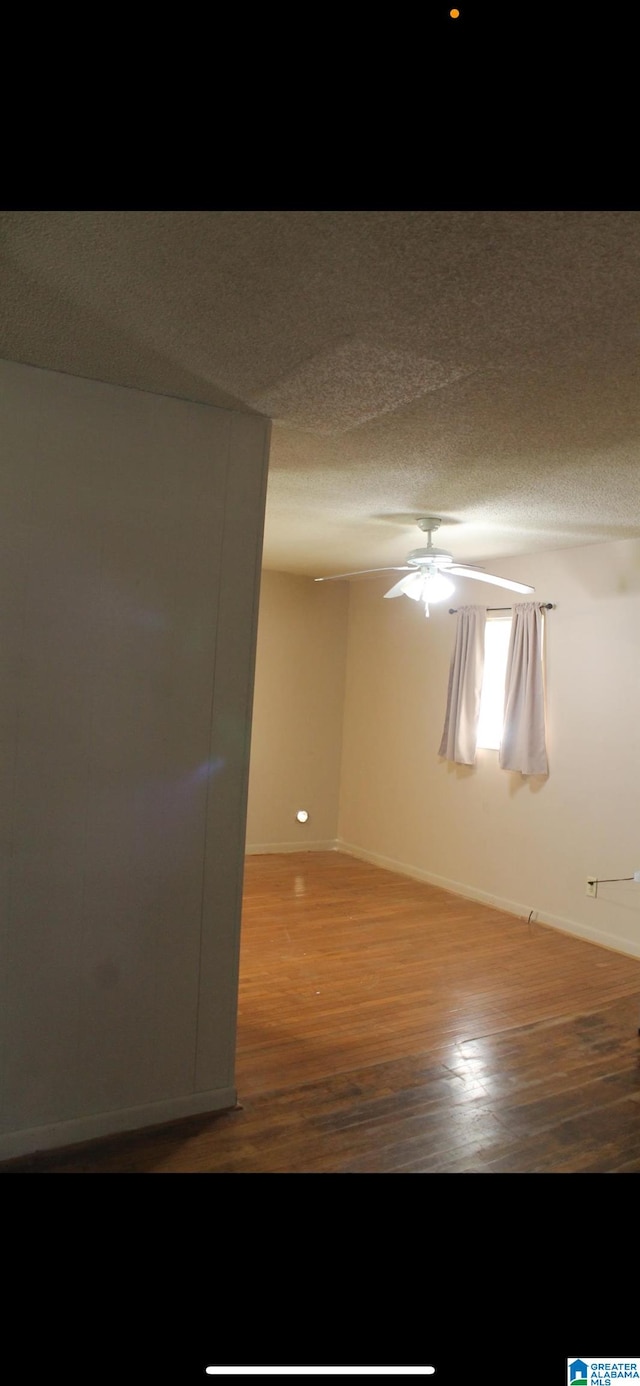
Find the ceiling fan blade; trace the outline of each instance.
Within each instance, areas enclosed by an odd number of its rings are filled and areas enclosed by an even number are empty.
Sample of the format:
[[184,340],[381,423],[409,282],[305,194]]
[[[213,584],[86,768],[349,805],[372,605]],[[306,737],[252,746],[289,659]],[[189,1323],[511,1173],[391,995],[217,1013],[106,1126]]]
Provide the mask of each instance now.
[[535,588],[529,585],[506,579],[480,571],[460,565],[452,565],[447,571],[452,574],[477,580],[518,592],[527,593],[535,592]]
[[379,568],[371,570],[364,570],[325,577],[318,577],[313,580],[317,582],[332,581],[364,576],[391,571],[399,571],[404,572],[411,571],[407,565]]
[[[462,569],[466,572],[470,571],[477,572],[483,572],[485,571],[482,565],[473,564],[475,565],[454,564],[454,565],[461,573]],[[452,571],[451,564],[450,566],[443,570],[445,575],[447,571]]]
[[385,598],[392,598],[406,595],[415,600],[420,600],[424,579],[424,575],[420,572],[411,572],[409,576],[402,579],[384,594]]

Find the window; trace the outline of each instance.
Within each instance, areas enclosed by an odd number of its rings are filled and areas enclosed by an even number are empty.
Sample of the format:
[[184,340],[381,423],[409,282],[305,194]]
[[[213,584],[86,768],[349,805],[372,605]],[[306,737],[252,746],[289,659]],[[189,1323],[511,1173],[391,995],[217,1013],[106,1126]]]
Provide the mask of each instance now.
[[484,656],[484,668],[477,736],[477,747],[498,750],[502,739],[506,666],[512,622],[510,618],[487,620],[485,631]]

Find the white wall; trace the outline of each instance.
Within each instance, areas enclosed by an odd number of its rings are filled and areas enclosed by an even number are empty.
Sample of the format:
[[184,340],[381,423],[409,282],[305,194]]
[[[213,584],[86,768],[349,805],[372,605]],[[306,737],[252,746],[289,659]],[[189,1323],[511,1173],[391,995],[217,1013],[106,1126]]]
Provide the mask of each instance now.
[[233,1104],[237,969],[254,653],[269,427],[264,419],[0,362],[0,560],[2,603],[0,706],[0,880],[2,911],[2,1063],[0,1156],[9,1156]]
[[[261,581],[247,823],[247,851],[251,853],[331,849],[337,837],[348,605],[348,586],[344,582],[317,584],[310,578],[264,570]],[[310,817],[303,826],[295,820],[299,808],[306,809]]]
[[497,751],[479,751],[476,767],[456,767],[438,758],[455,621],[447,607],[470,601],[495,606],[510,600],[497,588],[459,580],[457,599],[434,608],[428,621],[417,604],[405,599],[384,602],[385,580],[351,583],[339,839],[346,850],[479,899],[549,923],[624,952],[640,957],[640,885],[602,885],[595,900],[585,897],[587,876],[623,877],[640,868],[640,542],[624,541],[492,563],[493,571],[536,584],[535,599],[558,604],[546,617],[549,777],[532,779],[498,769]]

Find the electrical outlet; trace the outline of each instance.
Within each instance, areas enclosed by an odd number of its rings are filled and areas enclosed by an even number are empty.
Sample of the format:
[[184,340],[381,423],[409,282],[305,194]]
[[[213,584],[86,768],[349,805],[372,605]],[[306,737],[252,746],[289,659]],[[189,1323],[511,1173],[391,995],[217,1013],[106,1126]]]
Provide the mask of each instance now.
[[597,881],[593,879],[588,879],[586,882],[586,895],[593,898],[597,897]]

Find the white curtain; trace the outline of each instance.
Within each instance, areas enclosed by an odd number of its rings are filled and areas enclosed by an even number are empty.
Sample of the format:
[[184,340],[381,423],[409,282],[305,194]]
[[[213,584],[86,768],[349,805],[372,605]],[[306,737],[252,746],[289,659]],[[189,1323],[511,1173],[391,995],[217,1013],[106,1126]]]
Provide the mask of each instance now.
[[511,634],[507,659],[503,734],[499,754],[500,768],[519,771],[524,774],[548,774],[548,764],[545,739],[545,719],[543,673],[543,614],[536,602],[514,603]]
[[445,721],[438,755],[461,764],[475,764],[477,731],[484,666],[484,646],[486,619],[486,608],[479,606],[465,606],[458,609],[456,637],[450,668]]

